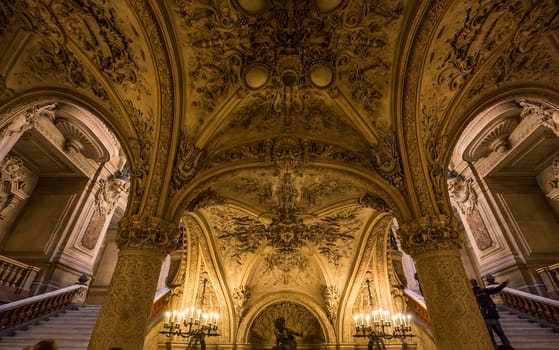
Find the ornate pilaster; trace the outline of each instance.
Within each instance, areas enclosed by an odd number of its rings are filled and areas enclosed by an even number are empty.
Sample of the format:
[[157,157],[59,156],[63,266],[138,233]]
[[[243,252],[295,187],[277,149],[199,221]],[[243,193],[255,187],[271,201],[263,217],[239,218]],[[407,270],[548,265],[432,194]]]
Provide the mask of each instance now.
[[432,329],[438,349],[470,350],[475,349],[491,349],[492,345],[485,325],[478,308],[461,261],[459,250],[462,242],[462,238],[455,222],[447,216],[440,216],[424,217],[401,225],[398,232],[401,239],[402,248],[414,258],[426,303],[432,322]]
[[102,308],[89,344],[88,350],[104,350],[114,347],[119,347],[125,350],[139,350],[143,348],[146,328],[163,260],[168,251],[175,245],[177,230],[172,224],[156,217],[150,217],[133,216],[123,218],[120,222],[116,241],[120,250],[118,259],[109,290],[109,294]]

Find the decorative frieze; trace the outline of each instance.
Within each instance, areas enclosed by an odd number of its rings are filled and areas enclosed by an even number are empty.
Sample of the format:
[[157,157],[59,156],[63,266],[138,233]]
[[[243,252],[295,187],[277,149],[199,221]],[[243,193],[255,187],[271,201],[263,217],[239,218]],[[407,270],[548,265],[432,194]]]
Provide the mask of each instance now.
[[119,249],[141,249],[154,250],[163,256],[176,247],[178,236],[180,232],[177,225],[173,225],[172,223],[156,217],[133,215],[135,216],[125,216],[119,221],[117,235],[115,240]]
[[440,250],[457,250],[461,248],[463,241],[461,230],[457,227],[458,223],[452,218],[445,215],[439,215],[419,218],[414,221],[401,224],[397,232],[399,236],[402,249],[413,257],[417,257],[423,254]]

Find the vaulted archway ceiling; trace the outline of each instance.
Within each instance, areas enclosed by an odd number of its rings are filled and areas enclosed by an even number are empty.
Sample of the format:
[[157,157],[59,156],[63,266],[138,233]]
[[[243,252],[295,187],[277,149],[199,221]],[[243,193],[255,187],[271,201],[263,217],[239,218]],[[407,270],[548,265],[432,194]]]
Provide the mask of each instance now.
[[[10,52],[0,59],[5,70],[0,72],[0,97],[2,101],[30,91],[61,91],[97,111],[119,138],[129,155],[133,180],[130,213],[145,210],[148,215],[161,215],[168,208],[157,200],[158,195],[172,203],[169,212],[192,211],[224,246],[230,260],[254,253],[254,242],[268,247],[261,269],[271,260],[291,271],[314,252],[327,265],[350,264],[346,248],[358,240],[372,217],[388,210],[401,217],[445,212],[446,165],[444,157],[472,109],[494,89],[514,89],[530,83],[553,92],[559,84],[557,1],[500,0],[378,1],[334,0],[258,0],[92,1],[68,0],[38,1],[4,1],[0,6],[0,37],[0,52]],[[290,255],[297,263],[286,262]]]

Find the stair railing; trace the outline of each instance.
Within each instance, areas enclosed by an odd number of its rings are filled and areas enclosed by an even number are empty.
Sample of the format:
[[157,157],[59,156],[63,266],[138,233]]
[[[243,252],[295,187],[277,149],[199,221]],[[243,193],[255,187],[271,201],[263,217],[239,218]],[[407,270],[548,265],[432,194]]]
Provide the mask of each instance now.
[[531,294],[507,287],[500,292],[504,305],[515,310],[537,319],[546,321],[547,322],[559,326],[559,301]]
[[422,296],[416,292],[412,290],[405,288],[404,293],[407,298],[407,311],[413,314],[418,319],[424,323],[427,327],[431,327],[431,321],[426,305]]
[[76,284],[71,286],[50,292],[2,305],[0,305],[0,335],[11,333],[15,329],[29,322],[38,318],[49,315],[62,310],[67,309],[77,304],[83,304],[84,299],[87,292],[87,285]]
[[11,289],[14,294],[27,294],[34,279],[37,273],[40,269],[37,267],[0,255],[0,286]]

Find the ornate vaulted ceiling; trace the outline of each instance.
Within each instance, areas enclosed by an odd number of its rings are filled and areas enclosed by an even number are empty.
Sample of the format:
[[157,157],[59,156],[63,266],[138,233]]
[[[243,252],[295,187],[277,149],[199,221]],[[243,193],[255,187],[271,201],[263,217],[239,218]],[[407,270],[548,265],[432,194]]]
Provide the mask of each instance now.
[[[559,28],[558,1],[499,0],[377,1],[333,0],[214,0],[136,1],[27,0],[1,2],[0,11],[0,63],[0,102],[10,101],[10,106],[1,108],[2,123],[21,106],[37,100],[79,104],[102,119],[120,140],[129,157],[132,179],[129,212],[173,218],[190,213],[217,252],[232,294],[232,287],[252,280],[255,272],[272,274],[257,285],[263,291],[293,283],[292,273],[303,277],[293,287],[300,291],[328,283],[343,287],[364,251],[356,249],[381,213],[390,212],[401,219],[447,213],[446,174],[451,148],[469,119],[496,99],[526,91],[546,91],[552,97],[559,85],[558,44],[556,32]],[[249,271],[234,270],[240,262],[253,261]]]

